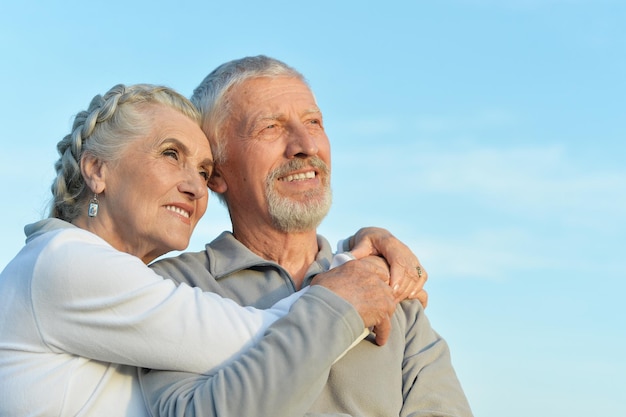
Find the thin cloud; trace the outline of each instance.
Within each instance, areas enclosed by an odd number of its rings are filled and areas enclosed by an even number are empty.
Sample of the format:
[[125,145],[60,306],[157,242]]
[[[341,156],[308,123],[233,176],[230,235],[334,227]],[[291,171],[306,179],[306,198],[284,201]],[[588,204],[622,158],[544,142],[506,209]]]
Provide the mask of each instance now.
[[452,239],[448,238],[427,237],[417,242],[407,242],[412,247],[419,248],[420,259],[426,260],[430,274],[441,278],[476,279],[494,281],[504,281],[521,272],[547,268],[551,269],[557,267],[558,261],[551,257],[547,257],[537,252],[536,242],[531,232],[518,228],[497,229],[485,230],[464,236],[458,236]]
[[[382,146],[359,146],[349,150],[335,151],[334,165],[340,169],[337,194],[348,193],[362,183],[368,190],[375,190],[375,199],[371,194],[361,197],[362,190],[352,196],[350,205],[367,206],[368,223],[380,225],[404,235],[403,240],[418,252],[438,276],[493,280],[505,280],[519,275],[520,271],[554,270],[580,274],[582,270],[611,275],[625,272],[626,266],[610,257],[616,248],[603,249],[599,243],[607,238],[618,239],[626,233],[626,170],[608,170],[568,153],[565,147],[557,145],[501,148],[481,145],[450,146],[450,142],[433,145],[418,143],[404,144],[391,142]],[[437,234],[424,235],[424,222],[439,212],[428,212],[429,207],[451,208],[452,212],[442,216],[467,216],[467,220],[452,227]],[[415,212],[428,217],[414,217],[406,211],[398,212],[401,207],[415,207]],[[398,217],[388,218],[390,201]],[[355,187],[353,175],[359,171],[359,182]],[[436,222],[447,228],[446,222],[437,216]],[[601,266],[588,259],[605,259]],[[365,160],[375,169],[363,169]],[[348,175],[346,184],[341,183],[344,171]],[[360,211],[350,215],[358,218]]]
[[379,118],[375,118],[364,120],[341,122],[338,125],[340,130],[347,132],[350,134],[355,134],[360,136],[373,137],[391,133],[398,130],[398,123],[393,117],[381,117]]
[[604,216],[615,217],[626,211],[626,170],[606,170],[568,154],[563,146],[554,145],[501,148],[480,146],[459,148],[442,143],[440,147],[431,143],[422,146],[418,143],[411,144],[389,143],[384,147],[378,146],[374,149],[365,147],[350,150],[348,154],[334,157],[341,160],[340,164],[358,165],[364,161],[375,161],[376,173],[367,182],[378,183],[375,187],[389,194],[402,193],[404,199],[426,194],[455,196],[464,200],[471,200],[498,210],[517,214],[528,218],[550,216],[593,223],[602,222]]
[[479,6],[486,6],[504,9],[520,10],[529,11],[542,10],[548,7],[557,6],[564,6],[583,5],[607,3],[616,3],[618,0],[598,0],[594,1],[588,0],[507,0],[503,1],[493,0],[458,0],[457,3]]
[[520,116],[514,113],[503,109],[485,109],[463,116],[438,115],[420,114],[415,119],[414,126],[418,134],[429,134],[454,133],[472,131],[479,131],[512,127],[520,122]]
[[348,135],[356,134],[372,137],[384,134],[406,132],[407,128],[419,135],[430,134],[443,134],[472,132],[496,129],[510,128],[522,122],[519,114],[500,108],[486,108],[464,115],[419,114],[408,122],[392,116],[387,116],[342,122],[337,124],[339,130]]

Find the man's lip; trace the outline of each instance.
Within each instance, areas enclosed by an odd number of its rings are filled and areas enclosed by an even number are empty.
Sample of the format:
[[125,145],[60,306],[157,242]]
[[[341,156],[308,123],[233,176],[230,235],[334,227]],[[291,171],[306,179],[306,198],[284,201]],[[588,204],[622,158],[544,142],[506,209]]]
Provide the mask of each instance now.
[[308,170],[303,170],[290,173],[279,177],[278,180],[281,181],[290,182],[296,180],[305,180],[314,179],[317,175],[317,171],[314,169],[306,169]]

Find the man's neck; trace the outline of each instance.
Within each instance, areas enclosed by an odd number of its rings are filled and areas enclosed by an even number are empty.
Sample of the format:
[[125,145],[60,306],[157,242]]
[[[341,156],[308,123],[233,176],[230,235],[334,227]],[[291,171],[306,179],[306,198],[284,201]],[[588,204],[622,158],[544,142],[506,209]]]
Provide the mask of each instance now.
[[282,266],[291,276],[297,289],[301,288],[307,271],[316,258],[319,251],[316,234],[316,230],[296,233],[287,233],[278,231],[272,228],[238,228],[233,223],[233,231],[235,238],[243,244],[254,253],[267,260],[275,262]]

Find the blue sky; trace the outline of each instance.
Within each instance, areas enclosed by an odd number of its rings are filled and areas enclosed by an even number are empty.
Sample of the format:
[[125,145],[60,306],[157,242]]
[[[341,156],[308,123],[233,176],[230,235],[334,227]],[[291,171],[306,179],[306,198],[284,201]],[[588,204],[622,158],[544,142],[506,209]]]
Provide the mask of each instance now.
[[[91,97],[118,83],[148,82],[168,85],[187,95],[208,72],[224,61],[248,55],[269,54],[294,66],[307,76],[321,105],[333,149],[333,209],[319,230],[333,241],[367,225],[385,226],[416,252],[429,272],[429,319],[451,346],[454,364],[477,417],[626,415],[626,317],[622,301],[626,286],[626,75],[626,5],[620,0],[469,0],[301,3],[284,1],[210,3],[205,1],[113,1],[12,3],[0,5],[0,70],[3,96],[0,105],[3,151],[0,156],[2,181],[0,268],[23,246],[23,225],[44,217],[58,141],[69,132],[72,116],[87,106]],[[214,198],[189,247],[196,251],[230,225],[225,211]]]

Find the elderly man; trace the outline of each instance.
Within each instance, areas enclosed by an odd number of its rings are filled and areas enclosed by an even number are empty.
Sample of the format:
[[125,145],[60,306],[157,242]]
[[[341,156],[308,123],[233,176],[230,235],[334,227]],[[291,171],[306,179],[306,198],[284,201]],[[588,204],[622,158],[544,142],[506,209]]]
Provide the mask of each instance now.
[[[210,186],[228,207],[234,232],[225,232],[208,245],[205,251],[159,262],[155,267],[164,275],[234,299],[241,304],[264,308],[310,283],[315,275],[330,268],[331,252],[328,242],[315,232],[331,205],[330,179],[330,145],[324,130],[321,112],[308,85],[302,75],[282,62],[262,56],[234,60],[217,68],[197,88],[192,99],[204,115],[203,128],[212,144],[217,165]],[[254,349],[237,362],[213,375],[195,375],[172,372],[151,371],[141,376],[147,402],[155,415],[236,416],[347,416],[471,416],[471,411],[451,364],[447,343],[431,328],[419,300],[406,300],[399,303],[392,316],[389,337],[384,347],[376,345],[372,333],[332,364],[335,355],[343,350],[345,342],[335,337],[322,341],[305,339],[306,328],[271,343],[272,332]],[[331,359],[309,345],[324,343],[333,354]],[[315,330],[318,318],[312,311],[306,325]],[[404,265],[407,270],[422,275],[421,266]]]

